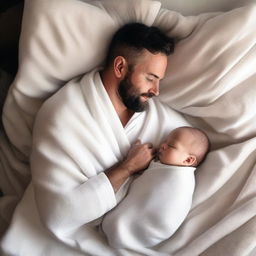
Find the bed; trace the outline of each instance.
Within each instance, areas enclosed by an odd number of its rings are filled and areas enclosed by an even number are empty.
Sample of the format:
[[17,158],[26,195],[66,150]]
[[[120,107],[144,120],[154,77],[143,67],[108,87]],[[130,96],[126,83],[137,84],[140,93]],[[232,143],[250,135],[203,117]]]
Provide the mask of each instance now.
[[[102,1],[56,0],[26,0],[23,19],[19,50],[19,70],[9,90],[2,116],[5,132],[1,131],[1,149],[0,186],[4,194],[0,201],[1,246],[3,255],[134,255],[171,255],[180,256],[213,255],[252,256],[256,255],[256,170],[255,166],[256,130],[255,100],[256,96],[256,50],[255,46],[256,38],[256,6],[255,1],[197,2],[189,5],[185,2],[171,1],[147,1],[123,0],[118,2],[113,0]],[[166,77],[162,82],[160,100],[185,117],[190,124],[206,131],[212,144],[211,151],[206,160],[196,173],[196,188],[191,209],[185,221],[174,235],[159,245],[144,251],[128,250],[117,250],[110,248],[102,237],[93,236],[88,248],[80,250],[57,240],[43,227],[38,216],[29,166],[29,159],[31,151],[33,126],[37,113],[44,101],[56,92],[68,81],[101,65],[109,41],[114,31],[122,25],[133,21],[140,22],[158,27],[170,36],[177,38],[177,45],[174,53],[170,56]]]

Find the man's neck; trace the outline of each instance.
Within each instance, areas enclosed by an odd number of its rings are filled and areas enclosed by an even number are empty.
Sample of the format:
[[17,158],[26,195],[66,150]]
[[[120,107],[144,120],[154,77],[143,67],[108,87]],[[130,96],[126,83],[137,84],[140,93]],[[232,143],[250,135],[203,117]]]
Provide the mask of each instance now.
[[134,111],[129,110],[122,102],[117,92],[118,90],[118,85],[116,81],[112,78],[111,74],[103,70],[100,74],[102,82],[110,99],[123,126],[124,128],[128,121],[130,120],[134,113]]
[[124,128],[125,126],[129,121],[133,115],[134,113],[134,112],[127,109],[125,111],[118,113],[118,115],[123,126]]

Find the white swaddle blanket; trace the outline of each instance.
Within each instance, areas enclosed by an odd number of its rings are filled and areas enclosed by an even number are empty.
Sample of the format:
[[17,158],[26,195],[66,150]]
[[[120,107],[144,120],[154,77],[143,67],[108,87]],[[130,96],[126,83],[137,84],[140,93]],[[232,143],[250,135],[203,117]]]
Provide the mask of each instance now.
[[[36,255],[35,251],[47,251],[49,247],[49,242],[51,238],[45,226],[60,240],[73,248],[78,248],[87,253],[101,256],[104,249],[106,255],[112,255],[112,249],[107,245],[106,240],[97,229],[97,225],[99,218],[116,205],[125,193],[125,185],[115,196],[112,186],[103,171],[123,159],[131,145],[136,139],[140,138],[142,142],[151,142],[157,147],[161,141],[170,131],[178,126],[187,125],[185,119],[167,106],[161,103],[156,99],[150,101],[148,109],[144,112],[135,114],[125,127],[123,127],[102,83],[98,72],[93,71],[83,77],[74,79],[46,102],[40,110],[35,124],[33,146],[31,159],[32,183],[16,211],[13,220],[13,228],[8,231],[2,242],[4,250],[11,253],[20,246],[18,237],[25,236],[22,246],[25,250],[21,255]],[[26,220],[32,210],[35,216],[34,222]],[[36,232],[40,238],[40,245],[37,238]],[[23,223],[28,223],[24,228]]]
[[179,227],[186,217],[191,207],[193,194],[195,186],[194,167],[186,167],[166,165],[159,162],[152,161],[148,169],[146,170],[132,182],[127,195],[121,202],[104,217],[102,224],[102,228],[106,235],[111,246],[117,248],[127,248],[136,249],[147,247],[151,247],[156,245],[170,237]]

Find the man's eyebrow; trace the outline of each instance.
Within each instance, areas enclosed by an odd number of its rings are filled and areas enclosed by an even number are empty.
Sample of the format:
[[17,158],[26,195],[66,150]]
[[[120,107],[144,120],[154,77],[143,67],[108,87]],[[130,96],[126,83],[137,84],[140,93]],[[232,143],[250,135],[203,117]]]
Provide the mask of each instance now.
[[160,77],[152,73],[148,73],[148,75],[154,76],[155,78],[160,79]]
[[155,74],[153,73],[149,73],[147,74],[153,76],[157,79],[162,80],[164,78],[161,78]]

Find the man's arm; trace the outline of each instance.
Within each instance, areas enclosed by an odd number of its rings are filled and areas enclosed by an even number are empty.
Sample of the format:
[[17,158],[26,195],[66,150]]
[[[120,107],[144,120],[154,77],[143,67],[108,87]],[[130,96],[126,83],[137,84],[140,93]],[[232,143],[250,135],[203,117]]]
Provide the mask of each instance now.
[[[71,147],[77,144],[73,141],[71,145],[67,143],[63,144],[64,136],[63,137],[58,129],[58,136],[55,135],[57,131],[44,129],[42,123],[38,123],[34,139],[34,143],[33,152],[31,158],[31,167],[33,179],[33,184],[35,192],[35,198],[41,220],[49,230],[61,239],[72,230],[74,230],[100,217],[114,207],[116,203],[114,192],[118,190],[128,177],[134,173],[146,168],[153,156],[153,150],[151,144],[141,144],[139,141],[132,146],[124,160],[113,167],[105,171],[93,176],[89,175],[86,177],[75,161],[71,157]],[[89,169],[90,161],[86,161]]]

